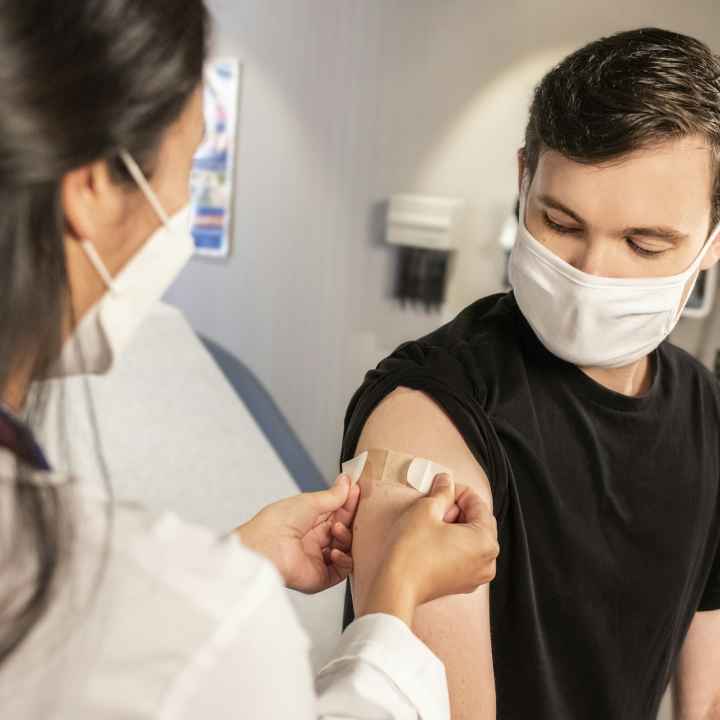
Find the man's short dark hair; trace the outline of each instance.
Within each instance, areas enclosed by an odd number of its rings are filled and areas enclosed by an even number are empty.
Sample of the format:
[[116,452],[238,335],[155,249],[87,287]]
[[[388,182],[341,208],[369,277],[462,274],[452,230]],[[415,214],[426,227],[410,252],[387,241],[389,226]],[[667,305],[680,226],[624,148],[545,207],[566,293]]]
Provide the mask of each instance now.
[[656,28],[645,28],[619,33],[594,41],[571,54],[549,72],[535,89],[525,136],[525,157],[530,179],[534,176],[542,151],[552,149],[577,162],[595,164],[616,160],[630,152],[651,147],[665,141],[697,133],[705,136],[712,150],[715,161],[715,173],[712,191],[712,225],[720,221],[720,59],[703,43],[692,37]]

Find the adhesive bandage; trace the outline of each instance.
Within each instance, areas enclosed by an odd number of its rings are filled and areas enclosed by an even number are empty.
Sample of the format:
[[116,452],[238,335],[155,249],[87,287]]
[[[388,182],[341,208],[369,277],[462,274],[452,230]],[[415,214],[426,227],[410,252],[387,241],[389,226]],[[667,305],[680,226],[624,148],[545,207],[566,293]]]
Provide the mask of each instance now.
[[342,472],[350,477],[354,485],[362,480],[379,484],[405,484],[426,495],[431,489],[435,476],[442,473],[451,474],[451,471],[441,465],[430,460],[389,450],[379,450],[373,449],[365,452],[342,464]]

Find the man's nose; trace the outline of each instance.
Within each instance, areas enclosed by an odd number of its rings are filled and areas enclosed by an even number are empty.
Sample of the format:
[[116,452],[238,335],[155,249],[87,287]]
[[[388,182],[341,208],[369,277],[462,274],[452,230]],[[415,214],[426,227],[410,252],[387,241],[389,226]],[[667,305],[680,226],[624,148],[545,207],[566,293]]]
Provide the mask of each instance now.
[[607,254],[598,243],[588,242],[581,244],[574,252],[569,262],[572,266],[581,271],[591,275],[600,276],[607,276],[611,275],[607,267]]

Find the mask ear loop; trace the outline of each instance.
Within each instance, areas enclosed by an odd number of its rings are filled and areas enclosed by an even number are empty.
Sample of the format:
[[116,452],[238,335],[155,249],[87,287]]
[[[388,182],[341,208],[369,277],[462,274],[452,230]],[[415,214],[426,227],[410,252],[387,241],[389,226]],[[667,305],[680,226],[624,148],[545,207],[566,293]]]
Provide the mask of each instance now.
[[519,195],[518,222],[521,228],[527,230],[526,220],[527,198],[529,189],[525,183],[523,183],[523,188]]
[[710,234],[704,246],[700,250],[698,258],[700,263],[701,263],[710,248],[718,238],[720,235],[720,222],[718,222]]
[[105,265],[102,261],[93,244],[89,241],[85,240],[80,244],[83,250],[96,271],[100,276],[107,287],[112,293],[116,293],[117,289],[115,284],[113,278],[108,271]]
[[696,257],[691,264],[690,269],[697,264],[697,274],[692,286],[687,293],[685,299],[680,305],[671,325],[670,333],[679,321],[689,301],[696,283],[701,273],[700,266],[710,248],[720,235],[720,222],[718,222],[712,231]]
[[[165,225],[169,224],[170,220],[159,199],[136,162],[126,150],[120,149],[120,155],[129,173],[140,188],[155,211]],[[109,290],[113,293],[117,292],[117,289],[112,276],[111,276],[93,244],[89,241],[82,241],[81,246],[89,260]]]
[[141,169],[131,155],[125,149],[120,149],[120,156],[125,164],[130,174],[141,189],[157,214],[166,226],[170,223],[170,219],[154,191],[145,177]]

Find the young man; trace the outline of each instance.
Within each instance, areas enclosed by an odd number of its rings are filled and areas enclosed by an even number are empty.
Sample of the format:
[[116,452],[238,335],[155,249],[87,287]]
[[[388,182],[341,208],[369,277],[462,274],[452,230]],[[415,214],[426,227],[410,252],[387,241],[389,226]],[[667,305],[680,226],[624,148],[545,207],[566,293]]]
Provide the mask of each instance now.
[[[577,51],[552,70],[537,87],[519,163],[521,223],[511,261],[512,293],[481,299],[432,335],[403,345],[369,374],[350,404],[346,420],[343,461],[371,447],[430,458],[452,470],[456,480],[478,487],[495,509],[501,549],[495,582],[476,593],[429,603],[417,614],[416,631],[447,664],[454,720],[497,718],[513,720],[652,720],[671,676],[676,677],[679,717],[685,720],[720,719],[720,393],[715,379],[693,358],[666,342],[700,270],[714,265],[720,255],[720,62],[696,39],[656,29],[644,29],[601,39]],[[362,499],[355,530],[355,607],[363,606],[363,594],[382,554],[384,532],[415,492],[399,483]]]

